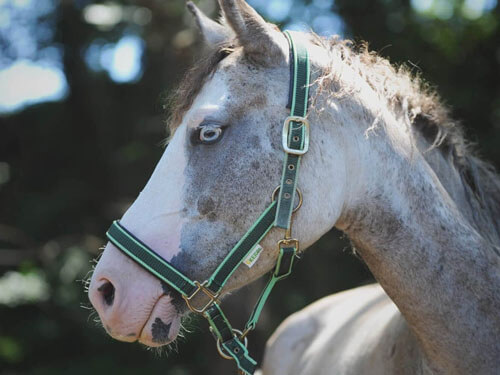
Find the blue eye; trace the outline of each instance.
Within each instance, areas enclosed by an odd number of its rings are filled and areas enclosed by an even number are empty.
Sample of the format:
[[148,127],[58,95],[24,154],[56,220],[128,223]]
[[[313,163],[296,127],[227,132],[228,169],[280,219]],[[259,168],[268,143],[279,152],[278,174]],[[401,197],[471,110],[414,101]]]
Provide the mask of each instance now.
[[211,144],[215,143],[220,140],[220,139],[222,135],[222,129],[220,126],[212,125],[205,125],[200,128],[199,135],[199,139],[201,143],[206,144]]

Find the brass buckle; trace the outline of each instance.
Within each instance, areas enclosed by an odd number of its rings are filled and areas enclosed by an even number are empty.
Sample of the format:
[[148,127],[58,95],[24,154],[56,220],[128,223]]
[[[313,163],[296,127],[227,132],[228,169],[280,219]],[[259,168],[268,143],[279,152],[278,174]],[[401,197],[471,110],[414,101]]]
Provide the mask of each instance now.
[[279,241],[278,242],[278,249],[280,249],[283,247],[290,247],[292,244],[292,247],[295,247],[297,254],[299,251],[299,240],[292,238],[286,238]]
[[[218,299],[221,292],[214,294],[205,286],[209,283],[206,281],[201,284],[197,281],[194,281],[194,283],[198,288],[193,292],[191,296],[187,297],[183,295],[183,297],[189,309],[193,312],[199,314],[203,314],[208,309],[215,303],[219,303]],[[201,308],[197,308],[191,304],[192,299],[197,295],[201,291],[211,300]]]
[[[235,359],[233,357],[225,353],[220,338],[217,338],[217,349],[221,357],[225,359],[231,360]],[[242,331],[233,328],[232,330],[233,332],[233,336],[236,337],[240,336],[240,339],[243,339],[243,343],[246,348],[248,347],[248,338],[244,336],[243,335]]]
[[[286,153],[293,154],[298,156],[303,155],[308,151],[309,145],[309,134],[310,126],[309,122],[306,118],[297,116],[289,116],[285,121],[283,126],[282,137],[282,145]],[[290,128],[290,124],[293,122],[300,123],[305,127],[304,141],[304,145],[302,150],[293,149],[288,146],[288,136]]]

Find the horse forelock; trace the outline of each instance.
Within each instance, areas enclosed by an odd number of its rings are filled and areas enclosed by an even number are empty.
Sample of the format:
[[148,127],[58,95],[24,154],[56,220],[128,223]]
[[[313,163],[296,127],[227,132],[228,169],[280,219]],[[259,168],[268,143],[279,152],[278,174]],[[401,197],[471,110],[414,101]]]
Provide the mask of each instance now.
[[190,108],[206,82],[215,73],[220,62],[235,50],[232,43],[222,43],[214,49],[210,50],[207,54],[201,57],[186,73],[180,83],[167,100],[168,107],[170,114],[167,120],[168,133],[172,136],[181,123],[184,116]]

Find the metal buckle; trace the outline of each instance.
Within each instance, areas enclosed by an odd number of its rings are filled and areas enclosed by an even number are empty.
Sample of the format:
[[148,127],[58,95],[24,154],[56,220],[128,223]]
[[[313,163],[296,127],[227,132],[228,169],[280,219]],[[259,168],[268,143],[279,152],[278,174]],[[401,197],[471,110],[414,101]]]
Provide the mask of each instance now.
[[[289,116],[285,121],[283,126],[282,137],[282,145],[286,153],[297,155],[304,155],[308,151],[309,145],[309,132],[310,126],[309,122],[306,118],[297,116]],[[288,146],[288,136],[290,128],[290,124],[293,122],[300,123],[305,127],[304,141],[304,145],[302,150],[293,149]]]
[[279,241],[278,242],[278,249],[280,249],[283,247],[289,247],[291,246],[295,248],[297,253],[299,252],[299,240],[292,238],[286,238]]
[[[208,309],[215,303],[219,303],[218,299],[221,292],[214,294],[205,286],[209,283],[206,281],[201,284],[197,281],[194,281],[194,283],[198,288],[193,292],[191,296],[187,297],[183,295],[182,296],[186,303],[189,309],[193,312],[199,314],[203,314]],[[201,290],[210,300],[203,308],[197,308],[191,304],[191,301]]]
[[[231,360],[235,359],[233,357],[225,353],[223,346],[222,348],[222,343],[219,337],[216,341],[218,351],[221,357],[225,359]],[[247,349],[248,345],[248,338],[244,336],[243,335],[242,331],[233,328],[232,330],[233,332],[233,336],[236,337],[240,336],[240,339],[243,339],[243,344]]]
[[294,245],[293,248],[294,246],[297,250],[298,253],[299,247],[299,242],[297,239],[291,238],[286,238],[284,239],[283,239],[278,242],[278,246],[281,250],[282,247],[289,247],[290,245]]

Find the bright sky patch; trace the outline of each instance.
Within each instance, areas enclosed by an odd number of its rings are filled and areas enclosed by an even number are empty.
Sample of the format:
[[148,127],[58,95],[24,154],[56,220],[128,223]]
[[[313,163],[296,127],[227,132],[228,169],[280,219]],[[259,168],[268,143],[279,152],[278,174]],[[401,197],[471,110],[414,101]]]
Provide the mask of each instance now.
[[34,104],[40,102],[61,100],[67,95],[68,87],[64,73],[58,68],[51,66],[45,66],[34,63],[28,60],[18,60],[6,68],[0,71],[0,113],[5,113],[17,111],[28,105]]

